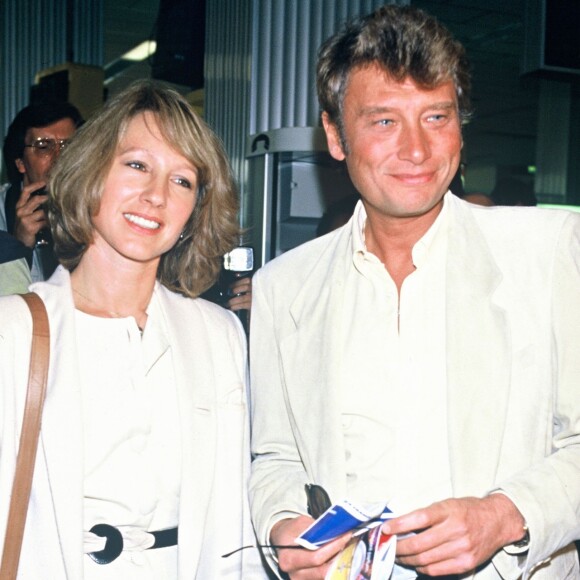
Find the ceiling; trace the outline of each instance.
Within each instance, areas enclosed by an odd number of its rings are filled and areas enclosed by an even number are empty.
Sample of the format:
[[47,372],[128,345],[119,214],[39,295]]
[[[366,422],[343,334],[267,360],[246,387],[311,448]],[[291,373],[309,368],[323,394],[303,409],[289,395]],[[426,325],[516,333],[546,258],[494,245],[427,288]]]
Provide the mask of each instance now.
[[[104,0],[104,57],[105,69],[114,63],[125,53],[144,41],[155,38],[155,24],[160,0]],[[109,93],[114,94],[134,80],[150,76],[150,67],[147,61],[123,69],[121,73],[108,84]]]
[[155,25],[159,4],[159,0],[104,0],[104,28],[105,32],[104,43],[104,60],[106,64],[113,61],[142,41],[152,37],[154,33]]
[[[413,4],[438,17],[466,47],[472,65],[474,118],[465,131],[464,158],[469,166],[498,165],[498,143],[501,150],[501,164],[508,168],[518,167],[523,171],[534,162],[539,89],[537,79],[521,78],[521,71],[524,40],[525,0],[411,0]],[[105,0],[105,62],[110,63],[132,47],[153,36],[159,0]],[[114,93],[135,78],[149,76],[149,65],[145,62],[126,69],[109,84],[109,91]]]

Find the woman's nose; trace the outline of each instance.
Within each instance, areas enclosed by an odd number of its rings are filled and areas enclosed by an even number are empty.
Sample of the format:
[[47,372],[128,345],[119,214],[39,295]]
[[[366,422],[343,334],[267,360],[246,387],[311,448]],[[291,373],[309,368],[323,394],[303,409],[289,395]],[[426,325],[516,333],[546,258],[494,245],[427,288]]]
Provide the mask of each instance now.
[[159,179],[152,179],[147,185],[147,186],[143,191],[141,195],[142,199],[156,207],[161,207],[165,206],[169,193],[169,185],[166,181]]

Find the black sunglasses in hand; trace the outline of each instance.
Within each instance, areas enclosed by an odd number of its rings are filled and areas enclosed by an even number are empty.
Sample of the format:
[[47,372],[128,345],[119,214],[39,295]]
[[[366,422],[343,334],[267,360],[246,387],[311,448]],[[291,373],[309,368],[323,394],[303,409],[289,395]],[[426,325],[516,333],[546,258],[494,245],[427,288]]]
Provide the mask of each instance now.
[[[328,494],[321,485],[313,484],[305,484],[305,490],[307,497],[307,510],[309,515],[316,520],[332,505]],[[302,549],[302,546],[296,545],[287,545],[259,544],[255,546],[251,545],[244,546],[223,555],[222,558],[226,558],[242,550],[255,547],[262,548],[285,549]]]
[[307,497],[307,511],[312,518],[316,520],[326,511],[332,506],[331,501],[328,494],[321,485],[313,484],[306,484],[305,489]]

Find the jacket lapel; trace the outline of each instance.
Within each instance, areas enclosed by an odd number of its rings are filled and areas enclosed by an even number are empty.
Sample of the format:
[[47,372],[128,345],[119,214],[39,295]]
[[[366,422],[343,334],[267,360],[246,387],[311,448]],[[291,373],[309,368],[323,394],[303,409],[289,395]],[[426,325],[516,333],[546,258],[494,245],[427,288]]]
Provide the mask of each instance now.
[[215,396],[212,357],[208,344],[204,320],[191,300],[183,301],[167,295],[166,291],[158,285],[157,290],[164,313],[172,310],[171,317],[165,316],[170,339],[179,405],[182,453],[182,466],[179,517],[179,562],[180,578],[190,578],[191,570],[197,570],[204,538],[203,532],[213,484],[216,433]]
[[343,331],[341,327],[341,310],[344,297],[345,260],[352,260],[350,245],[350,229],[348,225],[341,232],[318,263],[324,266],[308,279],[290,307],[290,312],[296,326],[295,332],[287,336],[280,345],[285,382],[291,412],[290,417],[307,472],[312,481],[326,487],[331,497],[343,497],[346,491],[344,448],[342,434],[339,388],[340,362]]
[[502,275],[491,255],[482,233],[469,208],[461,202],[452,200],[447,271],[447,370],[448,392],[448,427],[452,481],[455,496],[485,493],[493,484],[498,466],[507,406],[511,355],[509,351],[508,330],[505,311],[502,305],[501,287]]

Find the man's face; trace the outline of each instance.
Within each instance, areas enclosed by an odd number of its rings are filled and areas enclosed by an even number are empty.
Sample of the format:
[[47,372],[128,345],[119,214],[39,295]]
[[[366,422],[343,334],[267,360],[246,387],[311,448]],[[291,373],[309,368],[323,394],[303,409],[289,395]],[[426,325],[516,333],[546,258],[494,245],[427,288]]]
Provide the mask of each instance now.
[[323,121],[328,139],[330,153],[338,160],[345,160],[353,183],[362,196],[369,215],[374,214],[383,218],[404,218],[420,216],[432,213],[434,219],[439,212],[442,198],[459,164],[462,140],[456,93],[452,81],[446,82],[431,90],[422,89],[409,78],[400,83],[392,79],[376,64],[364,68],[356,69],[351,73],[344,97],[343,120],[345,146],[343,147],[337,127],[323,114]]
[[[16,160],[16,166],[18,170],[23,176],[24,186],[40,181],[46,181],[49,171],[57,158],[60,151],[58,146],[54,152],[42,152],[32,147],[25,147],[22,158]],[[30,145],[36,142],[37,139],[52,139],[57,141],[70,139],[74,134],[76,129],[73,121],[69,118],[64,118],[54,123],[42,128],[37,128],[33,127],[28,129],[25,136],[25,145]]]

